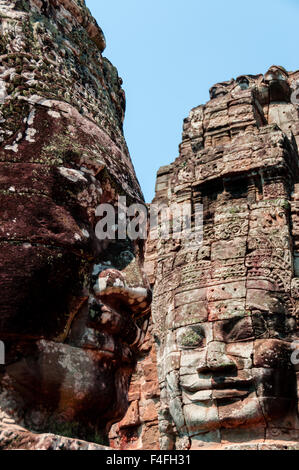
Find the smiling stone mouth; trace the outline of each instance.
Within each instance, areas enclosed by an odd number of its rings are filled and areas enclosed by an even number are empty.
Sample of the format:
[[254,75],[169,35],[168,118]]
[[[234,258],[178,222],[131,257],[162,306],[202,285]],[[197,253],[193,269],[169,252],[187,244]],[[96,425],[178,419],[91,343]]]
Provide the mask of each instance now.
[[241,399],[246,397],[254,391],[253,380],[235,380],[225,379],[222,383],[216,383],[213,379],[212,384],[212,395],[214,399],[220,400],[224,400],[233,398],[236,399]]
[[212,391],[212,395],[213,399],[222,400],[234,398],[239,398],[239,399],[247,397],[252,391],[253,390],[246,390],[230,389],[227,389],[223,390],[214,390]]
[[222,395],[225,396],[232,394],[234,394],[237,396],[242,396],[251,393],[254,389],[253,380],[238,380],[224,379],[220,382],[215,382],[215,378],[212,381],[212,387],[209,386],[205,387],[193,385],[189,387],[183,387],[186,392],[190,394],[195,394],[202,391],[211,392],[215,398]]
[[219,383],[218,383],[213,380],[212,383],[212,390],[221,391],[227,391],[234,390],[242,392],[247,391],[251,389],[253,385],[253,381],[251,380],[239,380],[235,381],[229,380],[224,380],[223,382]]

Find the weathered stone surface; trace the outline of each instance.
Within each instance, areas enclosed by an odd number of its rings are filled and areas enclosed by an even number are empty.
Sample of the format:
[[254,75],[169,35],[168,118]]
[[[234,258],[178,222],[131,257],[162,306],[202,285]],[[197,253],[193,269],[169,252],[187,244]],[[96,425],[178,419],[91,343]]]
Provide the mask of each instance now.
[[104,446],[75,439],[68,438],[51,434],[36,434],[15,425],[4,424],[0,426],[0,450],[31,450],[29,451],[37,450],[50,451],[54,450],[65,451],[87,451],[85,450],[100,451],[111,450],[111,448]]
[[143,269],[143,243],[129,240],[104,240],[98,235],[97,228],[102,216],[97,214],[97,206],[108,202],[118,210],[118,196],[126,196],[128,203],[144,203],[123,134],[125,95],[116,69],[102,54],[105,48],[104,35],[82,0],[0,0],[1,37],[0,44],[0,285],[0,338],[6,345],[6,366],[0,369],[0,411],[5,418],[28,431],[20,431],[25,438],[0,436],[0,448],[22,447],[39,448],[96,448],[97,444],[80,444],[78,439],[99,443],[108,442],[108,432],[112,423],[122,419],[129,405],[128,396],[129,383],[138,352],[146,333],[151,295],[148,282]]
[[[192,213],[196,213],[196,205],[203,205],[203,238],[188,239],[182,234],[163,242],[148,242],[148,260],[150,264],[151,282],[155,279],[152,311],[156,334],[159,381],[161,389],[160,438],[162,449],[181,448],[182,442],[193,449],[298,449],[298,379],[291,359],[294,348],[293,342],[298,336],[299,259],[298,178],[299,109],[290,96],[298,86],[299,72],[288,73],[281,67],[272,67],[265,75],[247,76],[216,85],[210,90],[211,100],[203,106],[195,107],[185,121],[179,157],[172,164],[158,171],[154,203],[159,205],[192,204]],[[195,227],[196,217],[192,221],[195,234],[200,234],[200,227]],[[171,359],[175,356],[178,360],[171,367]]]
[[157,362],[156,351],[151,332],[153,332],[151,326],[137,358],[137,367],[133,374],[129,391],[129,398],[130,406],[123,420],[113,426],[109,434],[111,448],[123,450],[132,450],[136,449],[143,450],[156,450],[160,449],[159,442],[158,415],[160,398],[160,392],[157,374]]
[[[7,366],[0,368],[0,449],[105,450],[109,430],[110,445],[116,449],[154,449],[177,450],[223,449],[244,450],[298,449],[298,375],[291,360],[298,331],[299,269],[299,174],[298,170],[299,108],[290,99],[299,82],[299,72],[288,73],[281,67],[272,67],[265,75],[243,76],[210,88],[211,101],[193,109],[184,124],[180,155],[174,163],[158,170],[155,204],[180,204],[203,205],[203,228],[197,227],[196,242],[183,236],[167,240],[148,240],[145,271],[143,267],[144,247],[141,242],[99,240],[97,205],[108,202],[118,209],[118,195],[143,204],[143,199],[123,136],[125,97],[117,71],[103,55],[105,37],[82,0],[0,0],[1,35],[0,46],[0,287],[0,339],[5,341]],[[151,296],[147,275],[154,288],[153,323],[145,340]]]

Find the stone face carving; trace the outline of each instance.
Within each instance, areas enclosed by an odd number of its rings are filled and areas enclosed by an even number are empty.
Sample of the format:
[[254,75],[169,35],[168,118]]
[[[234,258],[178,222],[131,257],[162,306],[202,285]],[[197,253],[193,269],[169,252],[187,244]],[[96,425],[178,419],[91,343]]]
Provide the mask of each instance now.
[[[297,94],[299,72],[289,73],[281,67],[271,67],[265,75],[246,75],[211,87],[209,103],[193,109],[185,121],[179,159],[158,171],[155,203],[204,205],[203,244],[191,245],[184,240],[148,240],[146,269],[154,289],[152,337],[157,341],[157,360],[150,336],[142,346],[147,328],[151,294],[143,266],[144,247],[141,242],[100,240],[95,236],[98,219],[96,209],[103,202],[117,207],[118,195],[127,197],[128,202],[144,202],[122,133],[126,99],[116,70],[104,56],[105,37],[82,0],[0,0],[1,37],[0,44],[0,219],[0,339],[5,346],[5,366],[0,365],[0,449],[102,449],[112,423],[110,438],[115,448],[158,448],[157,413],[159,417],[160,445],[162,449],[280,449],[298,447],[298,380],[296,348],[299,294],[298,155],[299,133],[298,106],[290,99]],[[129,391],[129,382],[136,358],[140,360]]]
[[[127,393],[136,355],[145,335],[151,294],[143,268],[143,246],[141,242],[99,240],[94,233],[98,219],[96,209],[100,203],[110,203],[116,207],[119,195],[126,196],[128,202],[144,202],[127,149],[122,130],[126,99],[116,70],[102,54],[106,44],[103,33],[81,0],[0,0],[1,35],[0,52],[0,115],[1,119],[0,140],[0,287],[0,338],[5,344],[6,366],[0,369],[0,398],[1,448],[13,448],[18,440],[38,448],[41,441],[50,448],[69,448],[73,442],[54,436],[42,438],[31,433],[50,433],[102,443],[112,423],[122,418],[128,406]],[[80,442],[75,440],[73,446],[80,448]]]
[[296,87],[298,72],[289,73],[280,67],[272,67],[265,75],[246,76],[214,86],[211,90],[211,101],[192,110],[184,125],[180,155],[174,163],[158,171],[155,204],[203,204],[203,243],[191,248],[184,238],[174,245],[172,238],[155,246],[155,240],[148,243],[147,268],[155,284],[152,310],[158,354],[157,361],[161,392],[160,429],[162,449],[199,449],[206,448],[235,449],[298,448],[299,429],[298,414],[298,392],[296,370],[291,358],[298,331],[298,283],[297,212],[299,120],[298,106],[289,100]]

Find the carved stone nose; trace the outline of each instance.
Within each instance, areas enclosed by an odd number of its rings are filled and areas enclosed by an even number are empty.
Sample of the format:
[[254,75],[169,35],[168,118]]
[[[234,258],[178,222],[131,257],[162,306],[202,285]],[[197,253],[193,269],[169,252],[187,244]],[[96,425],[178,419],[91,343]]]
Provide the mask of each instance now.
[[129,311],[137,318],[144,316],[149,312],[152,299],[152,294],[151,290],[144,287],[143,286],[133,287],[128,286],[124,277],[120,271],[113,269],[108,269],[103,271],[102,271],[94,288],[96,296],[105,304],[117,310],[124,310]]
[[227,372],[236,370],[236,365],[234,361],[226,354],[225,349],[225,344],[223,343],[213,342],[209,344],[207,349],[206,364],[196,368],[199,373],[205,374],[213,372]]

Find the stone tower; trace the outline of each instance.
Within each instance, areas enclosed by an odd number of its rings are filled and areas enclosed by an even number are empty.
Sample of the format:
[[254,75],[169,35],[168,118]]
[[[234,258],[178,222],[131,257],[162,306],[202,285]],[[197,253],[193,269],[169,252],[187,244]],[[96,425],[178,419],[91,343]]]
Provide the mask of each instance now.
[[144,243],[128,240],[108,240],[97,237],[97,225],[100,219],[97,209],[101,204],[109,204],[118,210],[118,195],[127,198],[127,204],[144,202],[123,134],[125,95],[116,69],[103,55],[105,44],[104,35],[82,0],[0,0],[0,117],[1,121],[0,136],[0,339],[5,345],[5,366],[0,365],[0,448],[61,449],[93,448],[106,442],[111,424],[120,420],[128,408],[128,389],[137,354],[146,333],[151,295],[143,267]]
[[197,204],[203,208],[203,242],[191,245],[186,238],[148,241],[147,268],[154,285],[152,313],[158,350],[158,372],[161,391],[160,427],[162,449],[242,448],[257,449],[298,447],[298,398],[294,351],[298,328],[298,287],[299,281],[298,252],[298,165],[299,119],[297,100],[299,72],[289,73],[281,67],[273,67],[264,75],[248,75],[216,85],[210,90],[210,101],[205,105],[194,108],[184,123],[183,136],[179,157],[174,163],[159,170],[154,203],[159,205],[190,204],[193,215]]

